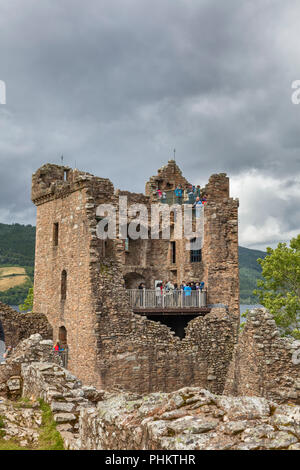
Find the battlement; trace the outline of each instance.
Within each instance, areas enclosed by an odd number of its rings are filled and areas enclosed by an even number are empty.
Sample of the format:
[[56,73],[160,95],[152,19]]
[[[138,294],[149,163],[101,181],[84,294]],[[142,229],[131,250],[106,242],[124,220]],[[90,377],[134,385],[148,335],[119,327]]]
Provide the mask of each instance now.
[[32,177],[32,190],[31,197],[34,204],[38,205],[53,199],[62,198],[73,192],[86,187],[96,186],[98,192],[105,194],[112,195],[114,192],[114,188],[109,179],[96,177],[89,173],[73,169],[67,166],[62,166],[51,164],[45,164],[34,173]]

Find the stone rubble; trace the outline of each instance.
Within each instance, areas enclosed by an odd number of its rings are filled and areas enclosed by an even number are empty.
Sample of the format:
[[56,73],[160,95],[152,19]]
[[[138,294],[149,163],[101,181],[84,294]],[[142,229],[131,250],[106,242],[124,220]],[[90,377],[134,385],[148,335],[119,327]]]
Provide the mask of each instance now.
[[[153,450],[157,449],[170,450],[250,450],[281,449],[300,450],[300,407],[290,402],[279,404],[262,397],[245,396],[235,397],[215,394],[199,387],[186,387],[170,393],[157,392],[146,395],[116,390],[104,391],[91,386],[85,386],[73,375],[59,364],[58,358],[52,353],[52,342],[43,340],[38,335],[34,335],[19,345],[18,349],[3,367],[7,368],[16,363],[20,365],[20,374],[7,377],[3,389],[19,390],[14,396],[29,399],[34,405],[39,397],[49,404],[66,449],[77,450]],[[29,409],[23,408],[5,400],[0,401],[0,414],[4,416],[6,437],[16,436],[21,445],[35,446],[38,438],[37,430],[41,419],[41,412],[33,406]]]
[[0,427],[0,437],[5,441],[12,440],[21,447],[37,448],[39,441],[39,429],[42,423],[42,413],[39,407],[39,403],[35,401],[30,403],[19,401],[21,402],[11,402],[7,400],[0,400],[0,415],[3,426]]
[[231,397],[214,395],[206,390],[195,387],[186,387],[178,391],[166,394],[155,393],[145,396],[136,396],[128,394],[113,394],[104,401],[99,402],[96,408],[86,408],[81,411],[79,432],[81,449],[152,450],[156,449],[171,450],[256,450],[281,449],[300,450],[300,406],[291,405],[279,405],[259,397]]

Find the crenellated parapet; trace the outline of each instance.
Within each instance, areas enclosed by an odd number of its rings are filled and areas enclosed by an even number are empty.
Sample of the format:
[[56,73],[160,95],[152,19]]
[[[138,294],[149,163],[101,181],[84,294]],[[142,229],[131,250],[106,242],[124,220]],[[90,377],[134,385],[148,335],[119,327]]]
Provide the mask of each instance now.
[[71,169],[70,167],[51,164],[46,164],[37,170],[32,177],[32,188],[31,199],[35,205],[39,205],[54,199],[62,198],[75,191],[88,187],[95,188],[98,193],[110,195],[114,194],[114,187],[109,179],[96,177],[89,173],[80,171],[77,169]]

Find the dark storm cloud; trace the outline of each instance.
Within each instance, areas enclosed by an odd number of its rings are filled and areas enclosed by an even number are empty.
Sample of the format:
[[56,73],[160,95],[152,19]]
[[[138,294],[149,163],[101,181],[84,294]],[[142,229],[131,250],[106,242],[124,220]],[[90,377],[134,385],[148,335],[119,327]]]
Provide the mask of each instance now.
[[[188,180],[204,184],[211,173],[226,171],[233,179],[233,194],[241,199],[241,241],[248,246],[281,239],[278,230],[288,237],[300,228],[298,180],[300,162],[299,141],[300,107],[291,104],[291,82],[300,77],[298,17],[300,6],[294,1],[255,0],[251,2],[201,0],[89,0],[85,3],[77,0],[2,0],[0,4],[0,79],[7,82],[7,106],[0,106],[0,186],[1,190],[0,217],[2,221],[34,222],[34,209],[30,203],[30,174],[47,161],[59,163],[62,152],[66,163],[111,179],[116,187],[143,192],[145,180],[172,156],[172,150],[176,146],[178,162]],[[252,227],[256,224],[263,228],[259,236]],[[252,201],[258,198],[259,202],[253,211]]]

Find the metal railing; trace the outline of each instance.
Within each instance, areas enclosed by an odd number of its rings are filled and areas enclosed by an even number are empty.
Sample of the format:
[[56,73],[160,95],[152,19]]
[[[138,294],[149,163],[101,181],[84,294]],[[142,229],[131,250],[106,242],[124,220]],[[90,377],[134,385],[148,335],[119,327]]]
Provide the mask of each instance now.
[[203,308],[207,306],[207,295],[206,290],[196,290],[186,291],[178,290],[162,291],[159,289],[127,289],[130,305],[134,308],[155,308],[159,309],[170,308],[193,307]]
[[68,364],[68,349],[66,349],[62,352],[61,357],[63,363],[63,367],[66,368],[67,368]]
[[68,364],[68,350],[67,348],[59,351],[54,351],[54,354],[57,355],[58,355],[62,362],[62,366],[65,368],[67,368]]
[[195,196],[191,196],[189,197],[183,192],[181,197],[176,196],[176,195],[173,189],[172,191],[164,191],[164,192],[166,196],[164,199],[163,197],[159,198],[158,194],[155,195],[157,200],[161,203],[164,203],[169,205],[178,204],[182,205],[183,204],[192,204],[196,201],[196,197]]

